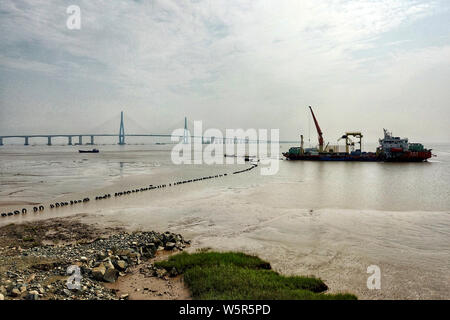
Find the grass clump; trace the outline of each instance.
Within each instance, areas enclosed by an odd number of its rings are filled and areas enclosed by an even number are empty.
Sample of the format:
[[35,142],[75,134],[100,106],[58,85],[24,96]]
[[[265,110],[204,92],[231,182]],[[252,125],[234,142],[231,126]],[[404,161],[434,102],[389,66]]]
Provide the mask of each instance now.
[[293,276],[287,277],[279,274],[272,270],[270,264],[255,256],[247,255],[243,253],[227,252],[222,253],[216,252],[199,252],[194,254],[183,253],[172,256],[167,260],[155,263],[157,267],[163,268],[174,273],[184,274],[184,280],[190,289],[194,299],[219,300],[252,300],[256,299],[277,300],[310,300],[337,299],[344,300],[357,298],[351,294],[323,294],[328,288],[322,280],[312,277]]
[[171,256],[168,260],[155,263],[156,266],[169,270],[176,269],[177,273],[183,273],[187,270],[196,266],[203,267],[208,267],[224,265],[231,265],[253,269],[270,269],[271,267],[269,263],[255,256],[247,255],[243,253],[226,252],[222,253],[216,252],[199,252],[191,254],[184,252]]

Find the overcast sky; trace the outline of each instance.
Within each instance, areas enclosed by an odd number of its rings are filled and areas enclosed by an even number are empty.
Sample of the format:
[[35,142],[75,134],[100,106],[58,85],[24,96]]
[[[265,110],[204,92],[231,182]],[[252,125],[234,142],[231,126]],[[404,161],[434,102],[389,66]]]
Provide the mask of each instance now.
[[[450,142],[450,0],[424,1],[396,0],[364,1],[273,0],[161,1],[1,0],[0,8],[0,134],[35,133],[86,133],[103,126],[118,131],[120,110],[137,122],[125,124],[127,132],[168,132],[183,124],[184,115],[191,120],[203,120],[206,127],[227,128],[279,128],[282,139],[297,139],[301,132],[308,136],[309,118],[307,105],[313,106],[327,141],[333,143],[346,130],[362,130],[373,143],[381,136],[383,127],[390,129],[394,134],[425,142]],[[81,10],[81,30],[69,30],[66,25],[68,5],[78,5]],[[311,139],[316,136],[311,127]]]

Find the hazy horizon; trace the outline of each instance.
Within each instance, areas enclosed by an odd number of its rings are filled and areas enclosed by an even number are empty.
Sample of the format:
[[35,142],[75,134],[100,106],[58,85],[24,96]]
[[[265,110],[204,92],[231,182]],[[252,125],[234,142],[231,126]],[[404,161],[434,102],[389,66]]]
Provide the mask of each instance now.
[[[169,133],[176,127],[182,127],[185,115],[190,121],[203,120],[205,128],[279,128],[281,140],[298,140],[301,133],[315,141],[315,129],[308,112],[308,105],[313,106],[326,140],[332,144],[347,130],[362,130],[366,142],[375,143],[387,127],[395,135],[419,142],[450,142],[450,89],[450,3],[444,0],[428,1],[385,0],[373,1],[145,1],[59,1],[5,0],[0,3],[0,134],[85,133],[100,129],[118,131],[120,110],[136,123],[125,122],[127,133]],[[69,16],[65,11],[72,4],[81,8],[81,30],[69,30],[65,24]]]

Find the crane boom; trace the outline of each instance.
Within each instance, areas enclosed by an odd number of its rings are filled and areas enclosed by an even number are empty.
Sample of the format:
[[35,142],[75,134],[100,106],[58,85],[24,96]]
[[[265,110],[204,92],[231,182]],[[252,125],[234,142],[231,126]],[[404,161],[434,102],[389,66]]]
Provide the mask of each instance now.
[[319,152],[323,152],[323,146],[324,142],[323,138],[323,134],[316,118],[313,111],[311,106],[309,106],[311,112],[316,128],[318,135],[319,148]]

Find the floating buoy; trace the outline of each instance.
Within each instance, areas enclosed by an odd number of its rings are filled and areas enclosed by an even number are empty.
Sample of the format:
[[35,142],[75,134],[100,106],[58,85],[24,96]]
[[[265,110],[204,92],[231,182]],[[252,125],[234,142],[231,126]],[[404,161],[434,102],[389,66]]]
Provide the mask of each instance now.
[[12,212],[7,212],[9,213],[6,215],[11,216],[14,214]]
[[15,210],[14,213],[14,215],[17,215],[21,213],[17,210]]
[[6,217],[8,215],[5,213],[1,213],[2,218],[3,217]]
[[26,214],[27,213],[27,209],[25,208],[22,209],[22,214]]
[[38,208],[37,207],[33,207],[33,211],[36,212],[38,211]]
[[50,208],[52,208],[53,210],[54,206],[53,204],[52,204],[50,204]]
[[55,203],[55,206],[58,207],[60,206],[59,203]]
[[40,211],[44,210],[44,206],[42,205],[39,206],[39,211]]

